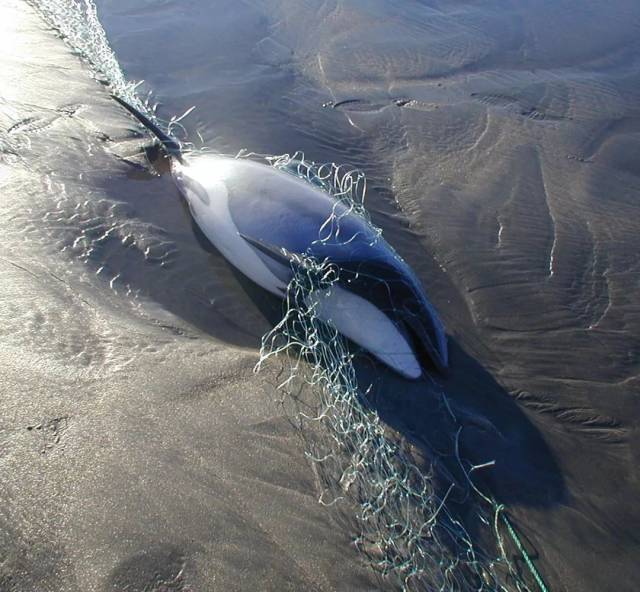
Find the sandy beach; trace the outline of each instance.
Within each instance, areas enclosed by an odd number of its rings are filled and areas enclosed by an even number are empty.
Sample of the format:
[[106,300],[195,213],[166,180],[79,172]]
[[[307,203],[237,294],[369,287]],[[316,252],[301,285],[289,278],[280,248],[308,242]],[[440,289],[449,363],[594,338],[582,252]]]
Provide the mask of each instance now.
[[[439,446],[450,445],[450,419],[439,398],[444,392],[459,420],[464,457],[477,464],[496,462],[479,479],[507,511],[550,591],[635,591],[640,583],[639,438],[640,278],[640,4],[630,1],[458,2],[215,2],[97,1],[101,23],[126,75],[159,100],[158,114],[166,119],[197,106],[182,123],[189,134],[218,152],[280,154],[301,150],[314,162],[349,163],[368,175],[367,208],[387,239],[416,272],[445,323],[449,339],[450,372],[433,383],[408,381],[361,354],[355,361],[360,383],[373,385],[368,400],[391,436],[426,473]],[[26,1],[6,0],[0,9],[0,469],[0,592],[277,590],[362,591],[399,589],[356,548],[349,501],[335,509],[319,503],[325,486],[278,390],[278,363],[254,373],[261,339],[279,313],[279,305],[241,277],[200,234],[171,179],[149,161],[151,140],[109,96],[109,88]],[[509,548],[516,564],[530,578],[517,550]],[[459,499],[454,510],[463,516],[468,500]],[[448,448],[441,464],[454,463]]]

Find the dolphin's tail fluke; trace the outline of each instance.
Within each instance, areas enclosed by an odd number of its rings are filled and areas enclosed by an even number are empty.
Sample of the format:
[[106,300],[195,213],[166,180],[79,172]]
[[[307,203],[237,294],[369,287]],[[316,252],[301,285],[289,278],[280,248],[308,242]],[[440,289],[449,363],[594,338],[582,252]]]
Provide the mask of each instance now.
[[179,142],[163,131],[144,114],[124,100],[116,95],[111,96],[128,111],[146,128],[161,142],[168,155],[175,158],[182,163],[183,159]]

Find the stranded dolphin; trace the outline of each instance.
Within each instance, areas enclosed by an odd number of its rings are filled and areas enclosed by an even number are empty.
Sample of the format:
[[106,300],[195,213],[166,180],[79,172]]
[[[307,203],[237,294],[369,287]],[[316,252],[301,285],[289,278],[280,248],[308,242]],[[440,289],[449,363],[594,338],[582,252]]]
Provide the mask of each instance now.
[[181,152],[179,143],[156,126],[149,118],[121,99],[113,97],[159,139],[170,158],[172,175],[200,229],[228,261],[250,279],[273,294],[283,297],[297,265],[306,257],[336,265],[339,280],[329,289],[315,291],[307,297],[321,320],[332,322],[337,330],[403,376],[413,379],[420,377],[429,362],[442,371],[448,366],[447,344],[443,326],[414,273],[386,241],[379,236],[367,221],[322,189],[285,171],[249,160],[213,155],[188,155]]

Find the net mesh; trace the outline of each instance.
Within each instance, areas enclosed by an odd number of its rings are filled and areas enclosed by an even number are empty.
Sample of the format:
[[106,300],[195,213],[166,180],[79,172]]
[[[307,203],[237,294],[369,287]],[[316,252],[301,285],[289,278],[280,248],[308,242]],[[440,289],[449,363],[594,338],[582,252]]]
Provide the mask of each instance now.
[[[473,465],[461,457],[458,444],[461,428],[443,392],[439,392],[443,407],[447,410],[450,448],[462,477],[462,483],[445,470],[436,454],[429,460],[429,469],[419,468],[393,432],[383,423],[367,397],[369,389],[360,389],[349,345],[331,324],[319,319],[316,300],[310,294],[329,291],[339,279],[340,269],[329,261],[319,261],[303,255],[293,268],[294,276],[288,287],[282,320],[263,338],[256,372],[272,360],[279,365],[280,382],[275,387],[283,393],[281,401],[303,436],[310,461],[314,464],[323,484],[320,503],[329,506],[344,505],[355,510],[355,544],[384,576],[397,582],[402,590],[516,590],[524,592],[530,589],[510,559],[500,529],[502,507],[477,487],[472,474],[493,464]],[[332,194],[351,211],[371,222],[364,206],[366,182],[362,172],[334,164],[314,164],[299,153],[274,157],[240,153],[241,157],[262,158],[271,165],[321,187]],[[448,501],[451,496],[460,499],[461,493],[472,508],[474,526],[480,524],[485,532],[474,532],[473,538]],[[339,234],[340,220],[336,218],[323,225],[335,236]],[[329,234],[317,240],[329,240]],[[312,396],[302,394],[306,388]]]
[[[474,465],[460,457],[458,442],[461,428],[444,393],[440,393],[443,408],[447,410],[447,433],[461,479],[444,469],[437,452],[433,452],[426,468],[419,468],[412,455],[369,403],[369,388],[360,389],[350,347],[331,324],[319,320],[314,292],[332,290],[341,272],[334,264],[301,255],[295,265],[293,279],[288,287],[282,320],[263,337],[256,372],[268,364],[279,364],[281,380],[276,384],[283,404],[306,442],[306,452],[322,482],[321,504],[352,511],[355,544],[390,582],[396,582],[402,590],[476,591],[493,590],[526,592],[530,589],[508,553],[501,531],[501,524],[519,542],[501,506],[474,484],[474,473],[492,464]],[[82,58],[104,77],[113,92],[169,131],[182,118],[174,118],[167,123],[159,122],[149,101],[138,96],[139,85],[127,81],[98,18],[96,7],[92,0],[28,0]],[[340,216],[354,214],[371,223],[364,204],[367,183],[363,173],[334,164],[316,164],[306,160],[303,154],[272,156],[242,152],[236,157],[257,159],[319,187],[333,195],[337,203],[347,205],[346,213],[334,213],[322,226],[318,241],[335,239],[340,234]],[[462,496],[472,509],[474,528],[472,537],[452,498]],[[540,590],[546,589],[533,566],[528,567]]]

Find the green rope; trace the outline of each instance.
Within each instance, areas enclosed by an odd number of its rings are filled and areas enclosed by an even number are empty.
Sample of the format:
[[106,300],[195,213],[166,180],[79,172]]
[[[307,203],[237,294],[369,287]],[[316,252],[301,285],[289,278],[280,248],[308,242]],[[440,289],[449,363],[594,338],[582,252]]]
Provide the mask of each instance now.
[[520,538],[513,527],[505,512],[505,506],[502,504],[496,504],[495,509],[495,520],[494,525],[497,538],[503,555],[506,560],[506,555],[502,541],[502,537],[499,532],[498,523],[499,518],[501,518],[506,527],[511,538],[524,560],[532,576],[538,585],[540,592],[550,592],[541,575],[535,566],[530,556],[524,547]]

